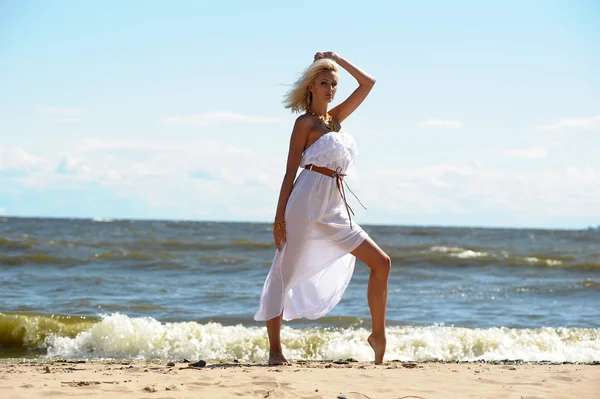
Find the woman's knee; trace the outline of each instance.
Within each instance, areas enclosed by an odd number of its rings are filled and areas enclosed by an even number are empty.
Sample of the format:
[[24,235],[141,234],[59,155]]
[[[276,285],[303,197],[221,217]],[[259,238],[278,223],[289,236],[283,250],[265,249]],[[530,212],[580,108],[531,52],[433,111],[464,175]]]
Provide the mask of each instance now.
[[390,257],[388,256],[390,255],[385,254],[384,256],[383,265],[385,266],[383,266],[387,273],[389,274],[391,271],[392,262]]
[[384,275],[389,275],[391,268],[391,258],[374,242],[368,237],[358,248],[351,252],[355,256],[366,264],[371,270],[373,272]]
[[391,271],[391,258],[385,253],[383,253],[377,260],[373,266],[370,268],[375,272],[384,275],[389,275]]

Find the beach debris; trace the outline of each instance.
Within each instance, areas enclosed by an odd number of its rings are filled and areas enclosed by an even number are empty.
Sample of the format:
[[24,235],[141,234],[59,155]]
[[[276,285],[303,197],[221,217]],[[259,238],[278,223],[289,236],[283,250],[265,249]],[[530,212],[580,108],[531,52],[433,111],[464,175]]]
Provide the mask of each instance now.
[[142,390],[149,393],[152,393],[157,392],[157,389],[153,386],[147,386]]
[[405,368],[415,368],[417,367],[417,363],[404,363],[401,365]]
[[342,365],[346,365],[349,364],[349,361],[337,360],[338,361],[333,361],[334,364]]
[[74,387],[87,386],[103,384],[117,384],[120,382],[116,381],[64,381],[60,383],[62,384],[66,384]]
[[165,365],[168,367],[174,367],[175,365],[175,363],[173,362],[169,362]]
[[58,363],[65,363],[76,364],[87,363],[87,360],[72,360],[62,359],[58,359],[53,362]]
[[190,367],[202,368],[206,366],[206,362],[204,360],[200,360],[194,363],[189,364],[189,368]]
[[68,367],[64,369],[71,372],[74,371],[82,371],[87,369],[83,368],[80,368]]

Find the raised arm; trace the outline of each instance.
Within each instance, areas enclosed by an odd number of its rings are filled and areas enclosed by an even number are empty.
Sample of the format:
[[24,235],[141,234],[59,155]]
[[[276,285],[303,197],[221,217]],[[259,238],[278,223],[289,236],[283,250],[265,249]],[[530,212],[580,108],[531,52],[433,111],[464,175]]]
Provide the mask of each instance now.
[[323,53],[317,53],[315,56],[315,60],[323,58],[329,58],[336,62],[353,76],[359,84],[359,87],[344,101],[329,111],[329,114],[340,123],[348,117],[365,99],[371,90],[375,83],[375,79],[371,76],[341,56],[333,52],[327,52]]
[[281,187],[274,224],[280,227],[274,227],[273,233],[277,249],[280,250],[282,245],[286,240],[286,231],[285,226],[280,225],[286,221],[284,219],[286,206],[293,187],[294,180],[297,173],[304,148],[312,125],[310,119],[303,116],[299,116],[296,121],[291,135],[286,170]]

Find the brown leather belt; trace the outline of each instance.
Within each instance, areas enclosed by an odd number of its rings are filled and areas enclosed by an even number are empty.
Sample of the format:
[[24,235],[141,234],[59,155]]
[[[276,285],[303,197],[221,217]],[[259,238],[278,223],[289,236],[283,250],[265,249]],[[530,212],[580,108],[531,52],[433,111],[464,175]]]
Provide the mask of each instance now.
[[355,215],[352,209],[349,205],[347,201],[345,193],[344,183],[348,189],[354,196],[358,201],[363,208],[367,209],[360,201],[358,198],[352,191],[347,184],[342,178],[347,175],[341,172],[341,167],[334,170],[323,167],[317,166],[312,164],[308,164],[304,168],[324,175],[336,179],[336,184],[339,192],[345,205],[349,217],[350,225],[351,230],[352,226],[351,214]]

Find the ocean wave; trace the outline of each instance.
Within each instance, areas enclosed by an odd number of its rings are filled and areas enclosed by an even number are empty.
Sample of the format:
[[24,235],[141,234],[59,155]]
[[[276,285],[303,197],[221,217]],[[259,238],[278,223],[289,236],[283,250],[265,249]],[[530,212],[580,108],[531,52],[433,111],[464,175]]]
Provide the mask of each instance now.
[[155,258],[155,255],[147,253],[143,253],[135,251],[114,251],[110,252],[101,252],[91,255],[92,258],[99,259],[122,260],[128,259],[137,260],[150,260]]
[[[22,316],[6,320],[8,316],[0,314],[0,345],[15,344],[28,345],[45,351],[45,356],[52,358],[187,359],[265,361],[268,354],[268,341],[265,328],[239,325],[227,326],[217,323],[200,324],[194,321],[163,323],[152,318],[136,318],[117,313],[106,315],[95,321],[80,319],[73,321],[37,316]],[[439,325],[427,326],[396,326],[387,328],[387,359],[405,361],[486,361],[511,360],[565,362],[592,362],[600,360],[600,330],[585,328],[548,328],[530,329],[494,328],[478,329]],[[291,328],[286,326],[282,330],[282,345],[288,358],[296,360],[324,360],[352,358],[362,361],[372,360],[372,352],[366,340],[370,332],[362,327],[340,328]]]
[[115,221],[117,219],[110,218],[97,217],[90,219],[95,223],[111,223]]
[[43,345],[46,339],[50,337],[76,337],[76,335],[94,326],[100,320],[96,318],[62,315],[49,315],[29,313],[0,313],[0,348],[5,347],[20,347],[24,348],[35,349]]
[[[243,239],[234,239],[230,241],[215,242],[203,241],[194,242],[175,240],[169,240],[152,243],[148,243],[151,245],[153,244],[157,246],[171,250],[225,250],[223,249],[232,250],[238,249],[251,250],[261,250],[273,247],[275,247],[272,242],[259,242]],[[132,243],[132,245],[136,245],[138,243]]]
[[274,243],[272,241],[264,242],[258,242],[250,240],[244,239],[237,239],[233,240],[233,245],[239,247],[243,247],[249,249],[265,249],[275,247]]
[[585,288],[597,290],[600,290],[600,282],[598,281],[596,281],[590,278],[588,278],[584,280],[579,284]]
[[481,265],[489,264],[518,266],[545,267],[552,268],[557,267],[590,269],[593,270],[600,270],[600,263],[576,261],[572,256],[564,256],[560,259],[555,258],[542,254],[535,254],[527,256],[512,254],[506,251],[498,251],[491,248],[470,248],[437,246],[433,246],[424,251],[419,249],[421,259],[425,258],[436,264],[442,264],[447,263],[456,265],[459,259],[471,263]]
[[175,239],[158,240],[141,238],[122,241],[116,240],[91,240],[72,237],[67,238],[56,238],[40,241],[33,237],[28,236],[17,239],[13,239],[0,236],[0,249],[13,250],[29,250],[39,245],[45,245],[60,246],[70,248],[97,248],[103,250],[97,253],[97,257],[125,256],[144,258],[147,251],[169,255],[169,251],[177,252],[184,251],[242,250],[247,251],[275,248],[274,242],[269,241],[255,241],[247,239],[227,239],[219,241],[207,240],[202,238],[197,241],[187,241]]
[[27,264],[48,265],[73,265],[81,263],[81,260],[68,257],[59,257],[42,253],[29,253],[31,254],[15,255],[0,255],[0,265],[19,266]]
[[[226,265],[239,265],[244,263],[248,261],[248,258],[244,257],[222,256],[214,255],[216,256],[196,256],[195,259],[199,261],[203,265],[211,266]],[[231,270],[231,272],[236,273],[244,269],[236,268]],[[219,269],[222,271],[227,271],[227,269]]]
[[21,239],[12,239],[0,236],[0,248],[8,250],[23,250],[30,249],[36,241],[34,238],[28,236]]

